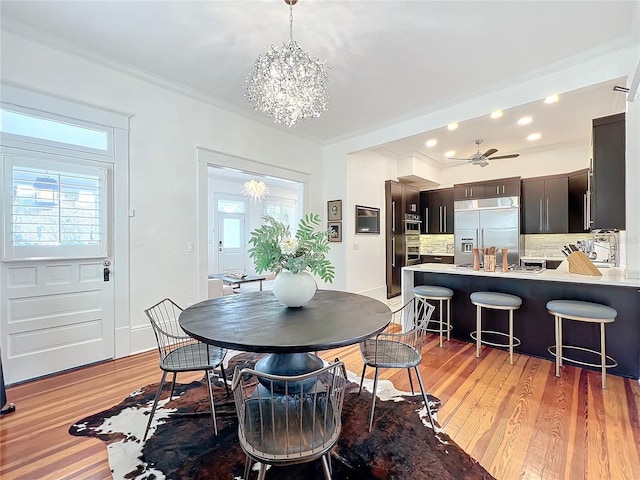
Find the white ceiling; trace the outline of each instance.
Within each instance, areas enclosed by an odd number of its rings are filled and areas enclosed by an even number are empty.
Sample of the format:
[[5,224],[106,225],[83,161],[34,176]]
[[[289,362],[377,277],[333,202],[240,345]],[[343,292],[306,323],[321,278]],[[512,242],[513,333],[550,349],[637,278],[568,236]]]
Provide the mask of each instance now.
[[[330,106],[320,118],[308,120],[292,128],[291,132],[323,144],[385,126],[548,72],[559,62],[579,61],[639,42],[640,1],[510,1],[300,0],[294,8],[294,37],[304,49],[325,60],[330,69]],[[137,1],[59,1],[1,0],[2,29],[43,37],[49,44],[72,47],[125,65],[197,91],[217,105],[271,124],[269,117],[250,110],[244,97],[244,82],[255,60],[270,44],[288,41],[288,8],[283,0]],[[532,146],[512,141],[506,128],[496,132],[488,126],[511,125],[520,112],[513,109],[499,121],[469,121],[445,142],[444,129],[386,145],[380,150],[397,156],[417,152],[442,161],[444,149],[455,149],[464,158],[475,152],[474,139],[484,138],[483,149],[499,148],[497,155],[521,151]],[[565,95],[558,104],[540,110],[531,105],[524,109],[542,127],[542,122],[556,121],[543,134],[543,139],[557,143],[576,140],[552,136],[552,132],[569,131],[578,121],[567,112],[579,113],[584,122],[600,115],[624,109],[622,94],[614,94],[607,84],[596,101],[593,90],[587,104],[582,96]],[[437,148],[427,151],[424,141],[434,135],[441,139]],[[588,135],[589,125],[581,131]]]

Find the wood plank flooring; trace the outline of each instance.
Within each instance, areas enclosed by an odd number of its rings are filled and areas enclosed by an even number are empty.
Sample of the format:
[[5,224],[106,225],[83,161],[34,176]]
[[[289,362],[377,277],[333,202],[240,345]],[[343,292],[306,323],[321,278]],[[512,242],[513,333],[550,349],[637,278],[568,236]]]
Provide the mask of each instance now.
[[[519,355],[514,355],[514,365],[509,364],[507,352],[484,347],[480,360],[476,359],[474,344],[453,340],[440,347],[434,334],[425,345],[421,373],[428,390],[444,402],[438,417],[446,432],[499,480],[526,479],[640,479],[640,387],[637,381],[609,375],[606,390],[600,389],[600,373],[566,365],[560,378],[555,378],[555,367],[550,361]],[[157,364],[157,353],[153,351],[68,372],[7,389],[9,401],[15,403],[18,411],[0,419],[0,479],[111,479],[104,442],[98,440],[70,436],[67,429],[75,421],[116,404],[138,387],[159,381],[160,373]],[[363,368],[357,346],[322,352],[321,357],[331,361],[338,356],[358,376]],[[391,379],[397,388],[408,391],[410,387],[405,371],[381,370],[381,378]],[[178,381],[191,381],[190,375],[184,374]],[[368,368],[367,377],[372,378],[373,370]]]

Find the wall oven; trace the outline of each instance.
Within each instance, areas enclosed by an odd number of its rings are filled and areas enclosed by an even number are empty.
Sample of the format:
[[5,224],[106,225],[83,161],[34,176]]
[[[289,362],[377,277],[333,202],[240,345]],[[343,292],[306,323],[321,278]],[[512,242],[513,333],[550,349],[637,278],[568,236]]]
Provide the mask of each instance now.
[[420,263],[420,235],[407,234],[405,237],[405,265],[414,265]]
[[405,234],[410,235],[420,235],[420,227],[421,223],[420,215],[414,214],[405,214],[404,225],[405,223]]

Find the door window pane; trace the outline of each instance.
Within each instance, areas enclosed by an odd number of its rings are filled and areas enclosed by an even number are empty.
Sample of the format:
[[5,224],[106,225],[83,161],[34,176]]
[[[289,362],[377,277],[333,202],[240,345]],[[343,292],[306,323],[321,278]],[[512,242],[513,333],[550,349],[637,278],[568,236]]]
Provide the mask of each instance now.
[[245,202],[241,200],[237,201],[228,199],[219,199],[217,203],[217,208],[219,212],[226,213],[245,213]]
[[240,248],[241,244],[240,233],[240,226],[241,228],[240,220],[235,218],[224,218],[223,221],[223,242],[224,248]]

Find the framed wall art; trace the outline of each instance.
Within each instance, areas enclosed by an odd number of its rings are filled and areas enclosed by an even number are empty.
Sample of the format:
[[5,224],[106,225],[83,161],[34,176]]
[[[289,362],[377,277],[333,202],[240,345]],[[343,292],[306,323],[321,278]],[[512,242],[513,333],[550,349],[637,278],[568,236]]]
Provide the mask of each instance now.
[[332,222],[328,222],[329,238],[328,237],[329,242],[342,242],[342,222]]
[[327,201],[328,208],[327,215],[328,221],[338,221],[342,220],[342,201],[340,200]]

